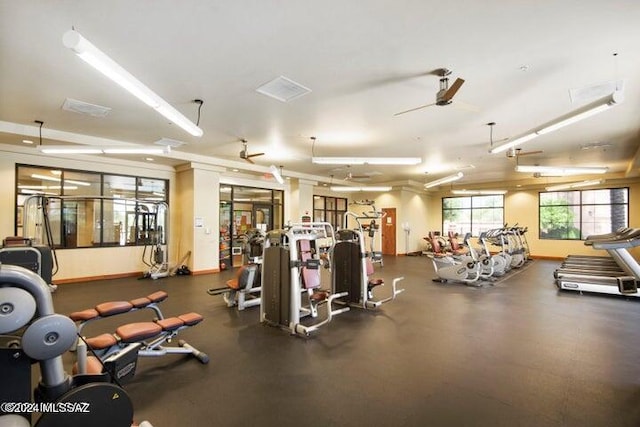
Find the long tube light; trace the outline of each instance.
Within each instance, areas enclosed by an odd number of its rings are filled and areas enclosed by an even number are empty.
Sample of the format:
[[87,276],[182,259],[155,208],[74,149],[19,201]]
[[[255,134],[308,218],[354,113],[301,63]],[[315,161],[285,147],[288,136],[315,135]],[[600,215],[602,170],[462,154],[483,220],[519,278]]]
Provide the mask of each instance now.
[[440,185],[452,182],[460,179],[465,175],[461,172],[458,172],[458,173],[429,182],[424,184],[424,188],[426,189]]
[[614,91],[612,94],[597,101],[563,116],[556,120],[543,126],[539,129],[525,135],[492,148],[489,153],[497,153],[505,151],[515,146],[535,138],[541,135],[549,133],[587,118],[607,110],[610,108],[623,102],[624,98],[622,91]]
[[201,129],[163,99],[136,78],[90,42],[75,30],[69,30],[63,36],[63,44],[70,49],[86,62],[116,83],[125,89],[169,120],[194,136],[200,137],[204,134]]
[[454,190],[453,189],[452,194],[459,195],[503,195],[507,193],[509,191],[505,190]]
[[393,188],[390,186],[333,186],[329,189],[336,192],[378,192],[389,191]]
[[603,184],[606,180],[588,180],[585,181],[570,183],[546,187],[546,191],[556,191],[568,189],[572,189],[585,187],[598,185]]
[[372,165],[416,165],[422,163],[422,158],[418,157],[312,157],[312,163],[317,164],[340,165],[363,165],[367,164]]
[[[48,176],[39,174],[33,174],[32,173],[31,178],[38,179],[46,181],[61,182],[61,178]],[[91,186],[91,183],[83,181],[81,181],[65,179],[65,183],[70,184],[85,186]]]
[[544,175],[553,176],[579,175],[582,174],[603,174],[608,171],[608,167],[575,167],[553,166],[520,165],[515,166],[515,172],[532,173],[539,173]]
[[38,150],[42,153],[47,154],[169,154],[171,150],[170,146],[160,147],[143,146],[135,147],[116,147],[112,146],[108,147],[94,146],[82,146],[60,145],[48,145],[46,146],[38,146]]
[[281,174],[279,169],[274,165],[270,165],[270,172],[276,181],[280,184],[284,184],[284,180]]

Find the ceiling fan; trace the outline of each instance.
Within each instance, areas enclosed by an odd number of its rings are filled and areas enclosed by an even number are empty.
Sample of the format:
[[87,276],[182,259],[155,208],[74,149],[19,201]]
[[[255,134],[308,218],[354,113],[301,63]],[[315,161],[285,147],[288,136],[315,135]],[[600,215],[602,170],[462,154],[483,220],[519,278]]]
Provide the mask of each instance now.
[[436,102],[420,106],[394,114],[396,116],[415,111],[432,106],[443,106],[451,104],[454,96],[466,80],[459,78],[458,77],[450,87],[448,77],[451,73],[450,69],[442,68],[435,71],[440,77],[440,88],[436,95]]
[[344,179],[346,181],[362,179],[370,179],[372,175],[367,174],[361,175],[354,175],[351,170],[350,167],[352,166],[348,165],[347,167],[347,171],[346,175]]
[[523,152],[521,148],[517,148],[513,147],[506,151],[506,156],[509,158],[516,158],[516,159],[522,156],[533,155],[543,153],[543,151],[542,150]]
[[[506,151],[506,158],[517,158],[523,156],[539,154],[543,152],[542,150],[524,152],[521,148],[512,147]],[[503,138],[494,142],[493,137],[493,127],[497,124],[494,122],[490,122],[486,125],[490,127],[490,149],[493,148],[494,144],[501,143],[509,140],[509,138]]]
[[248,143],[246,139],[241,139],[241,144],[242,142],[243,147],[239,154],[239,157],[244,160],[245,160],[250,163],[254,164],[254,162],[251,158],[264,155],[266,153],[257,153],[249,154],[247,146],[247,142]]

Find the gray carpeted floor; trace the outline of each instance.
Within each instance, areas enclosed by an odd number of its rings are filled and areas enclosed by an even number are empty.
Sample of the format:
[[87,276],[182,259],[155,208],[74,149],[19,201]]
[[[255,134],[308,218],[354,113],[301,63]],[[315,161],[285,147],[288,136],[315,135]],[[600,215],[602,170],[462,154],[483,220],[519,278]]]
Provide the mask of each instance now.
[[[162,288],[170,297],[161,306],[166,317],[197,310],[206,321],[181,333],[180,337],[209,354],[211,361],[207,366],[183,355],[140,359],[135,379],[125,386],[135,403],[137,420],[148,419],[155,427],[200,426],[539,426],[640,426],[640,304],[634,299],[557,292],[551,276],[558,262],[534,261],[528,268],[493,286],[479,288],[432,282],[433,270],[426,257],[385,257],[385,267],[376,272],[390,283],[393,277],[404,275],[406,292],[374,313],[354,309],[340,316],[309,339],[296,338],[279,329],[260,325],[258,306],[242,312],[227,308],[221,297],[208,296],[205,289],[222,285],[232,272],[206,276],[168,278],[156,281],[125,279],[60,286],[54,297],[57,311],[66,314],[107,300],[131,299]],[[152,312],[145,311],[90,325],[85,331],[89,335],[111,330],[117,324],[152,318]]]

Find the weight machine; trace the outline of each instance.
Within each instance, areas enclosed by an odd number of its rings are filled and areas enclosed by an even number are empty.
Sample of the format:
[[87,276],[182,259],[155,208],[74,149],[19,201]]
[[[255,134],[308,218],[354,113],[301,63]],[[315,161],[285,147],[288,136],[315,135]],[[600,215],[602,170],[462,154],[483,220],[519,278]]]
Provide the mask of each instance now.
[[[38,362],[41,378],[33,393],[34,400],[53,409],[63,407],[86,408],[86,411],[68,412],[60,411],[43,412],[35,423],[37,427],[69,426],[128,427],[132,425],[133,405],[125,390],[112,382],[108,373],[96,373],[70,376],[64,371],[62,356],[75,342],[77,331],[76,326],[70,318],[55,313],[51,294],[44,280],[35,273],[22,267],[2,264],[0,270],[0,335],[0,402],[32,402],[31,364]],[[21,413],[6,413],[3,408],[0,412],[0,426],[27,427],[31,425],[31,414],[27,412]]]
[[[274,230],[267,233],[264,244],[262,272],[262,292],[260,310],[260,322],[286,329],[292,334],[308,336],[330,322],[334,316],[348,311],[350,307],[332,308],[335,299],[347,296],[347,292],[332,294],[325,290],[320,289],[322,261],[318,239],[329,239],[332,243],[327,252],[331,253],[335,240],[334,230],[330,223],[318,222],[309,222],[300,224],[291,224],[283,230]],[[318,318],[319,308],[324,304],[327,315],[320,321],[306,320]],[[302,323],[305,318],[306,324]]]
[[[386,216],[386,212],[383,212],[376,209],[374,200],[363,200],[352,203],[350,205],[370,206],[372,210],[363,212],[360,215],[350,212],[350,216],[354,218],[360,230],[368,241],[371,260],[374,264],[377,263],[382,267],[384,266],[382,250],[382,244],[381,225],[383,220]],[[348,230],[348,218],[345,214],[344,221],[344,228]],[[364,223],[359,220],[368,220],[368,223]]]
[[[153,202],[145,200],[116,198],[99,196],[50,196],[36,195],[26,199],[24,205],[24,222],[23,231],[24,237],[32,242],[33,246],[43,245],[50,247],[53,258],[54,275],[58,268],[55,247],[71,236],[79,241],[81,235],[85,240],[81,247],[99,242],[108,246],[135,244],[145,244],[141,261],[148,267],[143,277],[155,279],[168,276],[170,272],[168,265],[168,228],[169,216],[168,205],[164,202]],[[91,206],[91,204],[100,205],[99,211],[103,213],[103,217],[95,218],[89,223],[94,224],[91,230],[81,233],[74,222],[66,219],[64,213],[68,205],[77,208]],[[104,215],[105,205],[111,207],[113,216],[108,218]],[[51,214],[56,210],[63,215],[56,221]],[[116,217],[121,217],[121,221],[116,224]]]

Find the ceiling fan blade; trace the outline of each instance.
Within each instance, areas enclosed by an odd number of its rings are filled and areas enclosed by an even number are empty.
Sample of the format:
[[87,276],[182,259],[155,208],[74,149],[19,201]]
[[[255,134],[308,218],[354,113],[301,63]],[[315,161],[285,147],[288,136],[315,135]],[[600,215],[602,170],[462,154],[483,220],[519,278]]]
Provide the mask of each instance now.
[[248,154],[246,157],[248,158],[260,156],[264,155],[266,153],[255,153],[253,154]]
[[415,111],[426,108],[432,106],[436,105],[435,103],[431,103],[407,110],[397,113],[394,114],[394,117],[407,113]]
[[523,152],[521,152],[517,153],[517,156],[523,156],[539,154],[543,153],[542,149],[537,151]]
[[443,100],[448,101],[450,101],[460,88],[465,81],[465,80],[458,78],[457,78],[453,84],[451,86],[445,93],[443,96]]
[[255,164],[253,160],[252,161],[249,157],[245,157],[244,160],[252,164]]
[[455,109],[462,110],[472,112],[478,112],[481,110],[478,106],[460,101],[459,100],[455,100],[451,102]]

